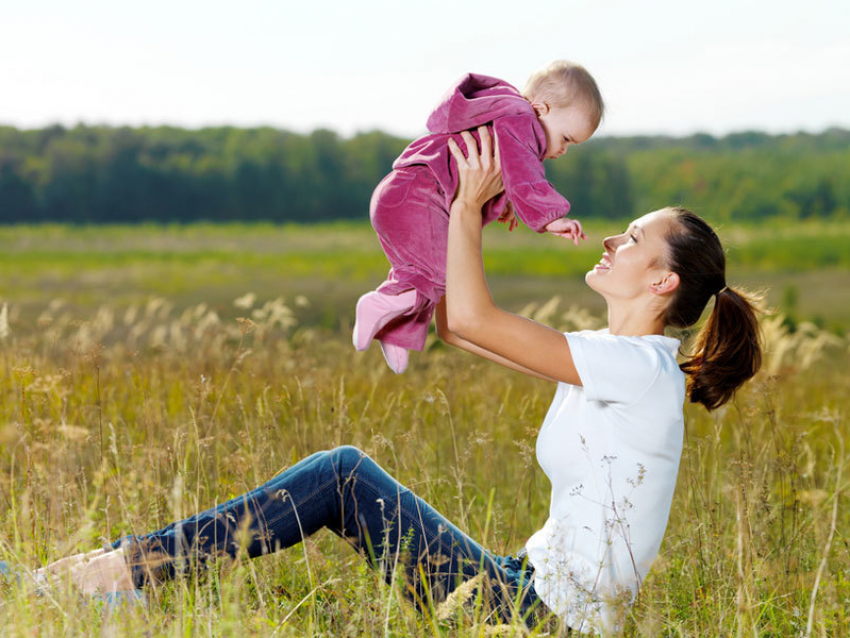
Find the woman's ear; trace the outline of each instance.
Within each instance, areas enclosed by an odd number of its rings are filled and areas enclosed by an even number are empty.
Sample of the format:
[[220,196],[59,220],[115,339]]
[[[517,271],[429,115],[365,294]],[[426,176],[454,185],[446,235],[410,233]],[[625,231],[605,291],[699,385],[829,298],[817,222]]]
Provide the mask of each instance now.
[[665,271],[662,276],[652,283],[648,289],[655,294],[668,294],[676,290],[680,282],[678,274],[669,271]]
[[549,113],[550,108],[547,102],[532,101],[531,104],[537,114],[538,118],[539,117],[543,116]]

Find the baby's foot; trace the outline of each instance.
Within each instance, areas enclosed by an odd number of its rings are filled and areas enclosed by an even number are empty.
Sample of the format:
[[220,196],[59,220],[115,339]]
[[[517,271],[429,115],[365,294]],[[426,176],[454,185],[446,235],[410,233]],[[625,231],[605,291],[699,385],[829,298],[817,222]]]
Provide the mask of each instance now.
[[384,357],[388,365],[396,374],[400,374],[404,372],[408,364],[409,356],[409,351],[405,348],[388,343],[384,341],[379,341]]
[[412,308],[416,299],[416,291],[412,289],[397,295],[388,295],[375,291],[365,294],[358,300],[356,308],[356,320],[353,332],[353,344],[356,349],[361,351],[366,349],[377,333],[391,321]]

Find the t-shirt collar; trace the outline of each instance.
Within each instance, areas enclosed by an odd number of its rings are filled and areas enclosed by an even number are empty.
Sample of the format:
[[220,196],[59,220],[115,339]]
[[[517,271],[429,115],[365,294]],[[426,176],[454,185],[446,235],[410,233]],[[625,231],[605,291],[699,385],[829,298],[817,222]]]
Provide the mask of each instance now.
[[[649,334],[651,335],[642,335],[633,337],[657,342],[661,344],[674,356],[676,356],[679,350],[681,343],[679,339],[674,338],[663,335]],[[607,327],[600,330],[599,332],[605,334],[610,334],[609,330]]]

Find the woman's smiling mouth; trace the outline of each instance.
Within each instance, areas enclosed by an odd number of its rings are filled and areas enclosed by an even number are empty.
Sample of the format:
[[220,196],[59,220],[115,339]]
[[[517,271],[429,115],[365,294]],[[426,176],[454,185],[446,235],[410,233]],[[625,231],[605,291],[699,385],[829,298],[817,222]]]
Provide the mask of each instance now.
[[607,253],[603,253],[603,255],[598,264],[594,265],[594,270],[609,270],[612,265],[610,258]]

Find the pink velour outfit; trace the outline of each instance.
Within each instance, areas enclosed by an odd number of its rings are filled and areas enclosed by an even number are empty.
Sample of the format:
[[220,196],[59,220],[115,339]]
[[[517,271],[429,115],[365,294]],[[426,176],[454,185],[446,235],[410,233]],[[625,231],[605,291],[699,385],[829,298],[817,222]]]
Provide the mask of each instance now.
[[546,225],[568,213],[571,205],[547,180],[542,162],[546,154],[546,136],[534,110],[515,87],[499,79],[477,74],[466,74],[449,90],[427,120],[430,133],[412,142],[394,162],[392,172],[379,183],[371,198],[370,219],[392,268],[387,279],[376,291],[393,297],[412,289],[416,291],[415,299],[401,314],[385,325],[374,336],[384,344],[417,350],[423,348],[435,306],[445,293],[449,209],[458,183],[456,163],[446,145],[451,136],[464,148],[459,132],[485,125],[498,139],[505,192],[487,202],[482,213],[485,225],[497,219],[504,211],[507,201],[512,202],[518,218],[535,232],[544,232]]

